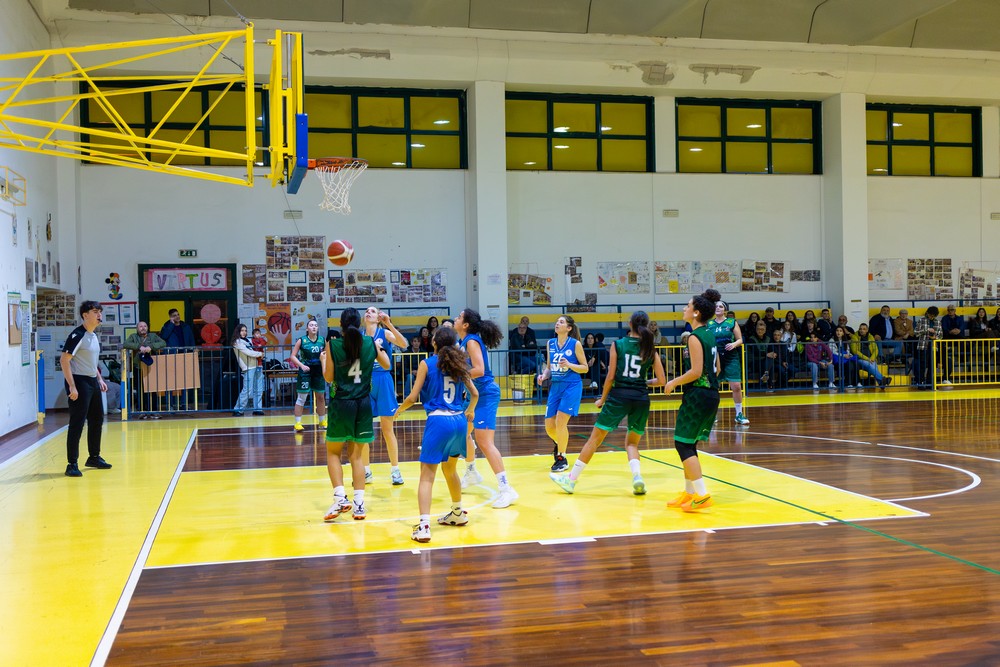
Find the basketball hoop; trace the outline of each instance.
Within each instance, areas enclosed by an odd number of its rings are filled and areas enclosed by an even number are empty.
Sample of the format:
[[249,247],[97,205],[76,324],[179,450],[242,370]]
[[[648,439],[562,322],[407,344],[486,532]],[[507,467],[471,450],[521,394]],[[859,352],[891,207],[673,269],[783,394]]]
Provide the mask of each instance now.
[[315,171],[320,178],[324,191],[324,199],[319,205],[322,209],[346,215],[352,212],[347,200],[353,183],[368,166],[368,162],[364,159],[349,157],[333,157],[325,158],[309,159],[308,168]]

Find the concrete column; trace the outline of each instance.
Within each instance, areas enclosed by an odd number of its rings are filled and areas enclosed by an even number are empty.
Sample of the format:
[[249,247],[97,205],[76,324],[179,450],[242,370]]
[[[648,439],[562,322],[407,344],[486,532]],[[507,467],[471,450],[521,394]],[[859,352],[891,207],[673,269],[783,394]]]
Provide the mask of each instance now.
[[477,81],[469,88],[468,101],[469,135],[469,164],[467,184],[467,211],[466,220],[469,305],[477,310],[486,318],[494,320],[502,330],[507,331],[507,280],[508,258],[507,215],[507,184],[505,142],[505,88],[501,81]]
[[987,178],[1000,178],[1000,108],[993,106],[982,107],[982,177]]
[[654,119],[653,126],[653,135],[656,139],[655,144],[655,172],[660,173],[677,173],[676,142],[676,97],[663,95],[654,97],[653,108]]
[[852,326],[868,321],[868,212],[865,95],[858,93],[846,93],[832,97],[823,103],[824,171],[823,186],[823,281],[835,321],[839,314],[846,314]]

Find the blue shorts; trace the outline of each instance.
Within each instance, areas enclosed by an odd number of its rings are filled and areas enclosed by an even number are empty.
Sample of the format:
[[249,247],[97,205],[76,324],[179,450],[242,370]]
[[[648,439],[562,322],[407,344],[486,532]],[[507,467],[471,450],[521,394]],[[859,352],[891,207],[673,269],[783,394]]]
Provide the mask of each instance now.
[[[496,430],[496,417],[501,397],[499,386],[493,381],[482,387],[477,386],[477,390],[479,394],[474,415],[473,425],[474,429]],[[466,405],[468,405],[468,396],[466,396]]]
[[554,417],[558,412],[573,416],[578,415],[583,389],[582,382],[555,382],[551,384],[547,402],[546,419]]
[[390,416],[395,415],[399,405],[396,396],[393,379],[391,374],[387,372],[374,372],[372,375],[372,385],[370,395],[373,415],[377,417]]
[[467,418],[461,413],[454,415],[432,413],[427,418],[423,434],[419,459],[420,463],[433,464],[441,464],[450,458],[464,455],[466,451]]

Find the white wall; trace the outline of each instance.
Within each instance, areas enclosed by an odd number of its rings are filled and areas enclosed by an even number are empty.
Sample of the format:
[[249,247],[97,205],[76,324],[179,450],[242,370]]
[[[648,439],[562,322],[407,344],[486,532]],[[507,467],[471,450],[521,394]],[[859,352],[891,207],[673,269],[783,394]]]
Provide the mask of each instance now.
[[[45,239],[46,213],[56,213],[56,182],[53,175],[55,159],[20,151],[0,149],[0,165],[11,168],[26,179],[27,206],[14,208],[9,202],[0,201],[0,293],[18,292],[25,301],[30,301],[26,278],[25,260],[51,251],[55,262],[59,257],[59,243],[61,236],[57,220],[53,243]],[[20,346],[8,346],[7,316],[5,312],[0,328],[0,436],[34,421],[36,417],[35,361],[22,367]],[[0,42],[4,51],[27,51],[48,47],[48,34],[28,4],[19,2],[6,4],[0,24]],[[22,77],[27,71],[25,62],[0,61],[0,76]],[[44,84],[28,94],[28,98],[51,93],[52,87]],[[43,109],[39,112],[27,112],[30,117],[51,119],[51,109]],[[15,214],[17,221],[17,247],[13,246],[12,218]],[[32,221],[32,239],[28,235],[28,218]]]

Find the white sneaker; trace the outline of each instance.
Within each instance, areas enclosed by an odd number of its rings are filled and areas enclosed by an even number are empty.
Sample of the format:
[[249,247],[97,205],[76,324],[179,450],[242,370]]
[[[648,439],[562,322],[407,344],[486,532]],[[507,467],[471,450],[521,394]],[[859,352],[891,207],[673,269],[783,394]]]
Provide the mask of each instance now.
[[426,543],[430,541],[431,537],[429,524],[416,524],[413,528],[411,539],[420,543]]
[[596,381],[592,381],[590,384],[590,388],[592,389],[596,389],[598,386],[597,382]]
[[401,472],[397,467],[391,471],[391,481],[393,485],[403,485],[404,481]]
[[461,481],[461,486],[463,489],[481,483],[483,479],[482,475],[475,469],[467,469]]
[[500,491],[498,497],[491,507],[496,509],[501,509],[506,508],[517,501],[519,494],[510,485],[505,489]]
[[813,383],[812,387],[813,389],[817,390],[819,389],[819,385],[817,383]]
[[952,385],[952,382],[949,380],[943,380],[939,383],[942,385]]
[[735,419],[735,423],[739,425],[750,425],[750,420],[741,412],[736,415]]
[[341,514],[350,511],[352,508],[352,503],[344,496],[335,496],[333,504],[330,507],[324,517],[324,521],[331,521],[337,518]]
[[467,524],[469,520],[467,511],[463,510],[459,510],[457,513],[453,510],[437,519],[438,524],[442,525],[463,526]]
[[828,385],[828,388],[831,389],[836,389],[837,387],[835,383],[834,382],[830,382]]
[[365,483],[366,485],[371,484],[374,482],[374,477],[373,472],[369,470],[365,474]]

